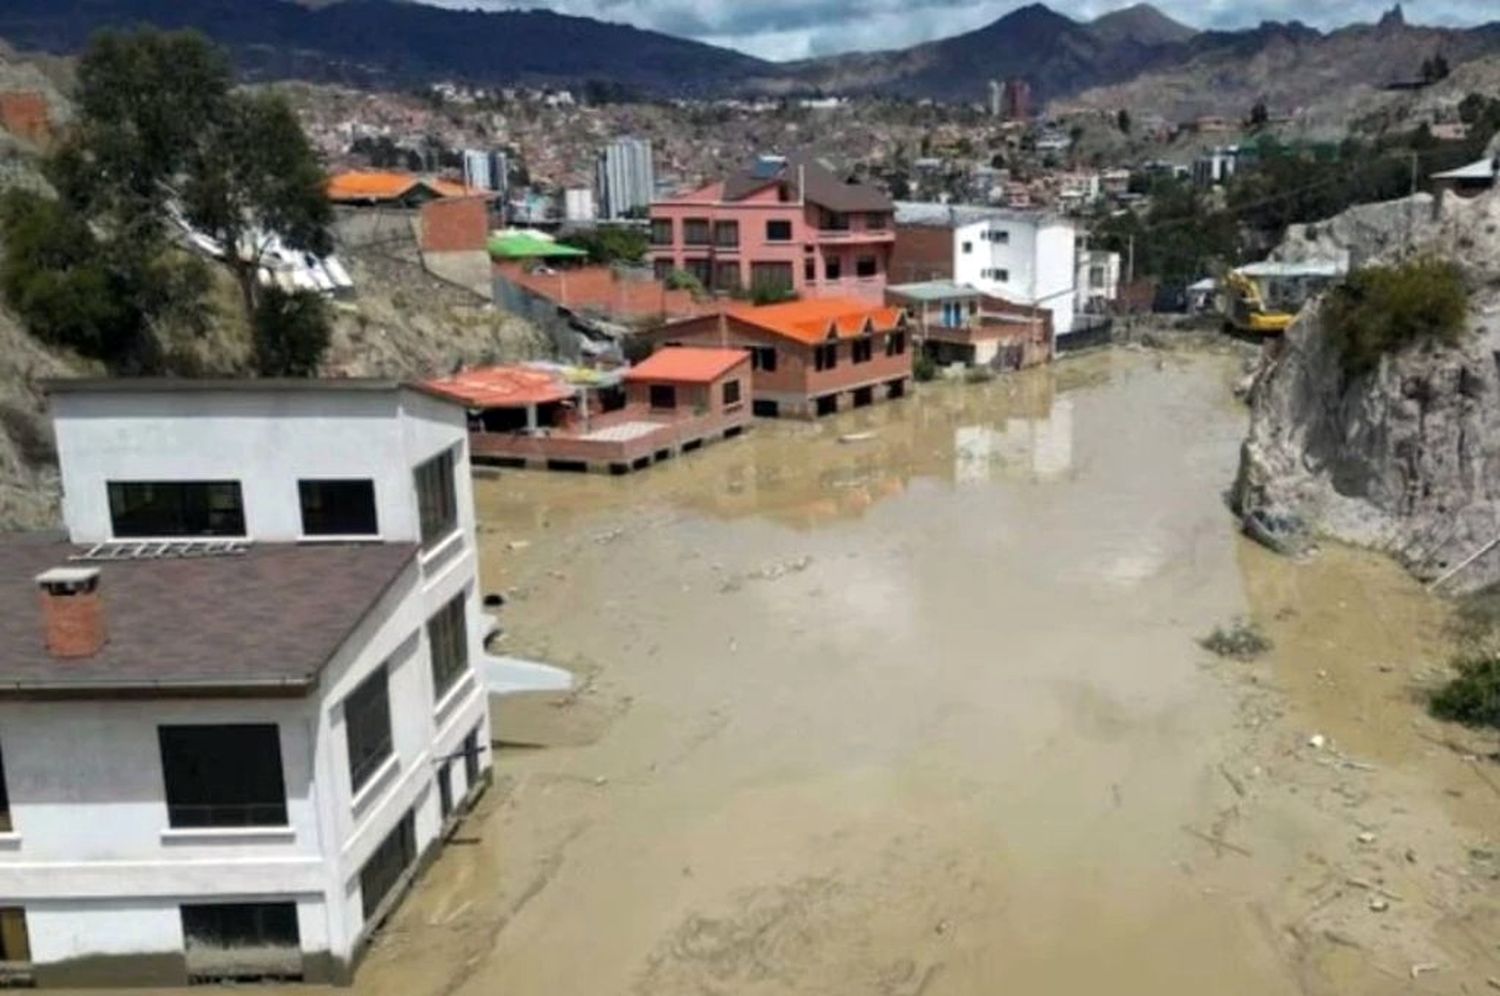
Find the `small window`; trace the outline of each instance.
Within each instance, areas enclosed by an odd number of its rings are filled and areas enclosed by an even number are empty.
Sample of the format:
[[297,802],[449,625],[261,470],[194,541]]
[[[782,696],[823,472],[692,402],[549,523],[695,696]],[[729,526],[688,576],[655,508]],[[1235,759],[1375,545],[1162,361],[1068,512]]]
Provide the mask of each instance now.
[[766,240],[772,242],[789,242],[792,238],[792,223],[788,220],[767,220],[766,225]]
[[466,791],[471,791],[480,781],[480,728],[477,726],[465,736],[463,743],[464,767],[466,779]]
[[792,262],[753,262],[751,268],[752,289],[769,289],[791,290],[793,286]]
[[454,452],[449,448],[418,466],[414,472],[419,510],[420,532],[423,549],[430,550],[453,533],[457,526],[457,505]]
[[676,409],[676,388],[672,385],[649,385],[649,406],[654,409]]
[[721,248],[737,248],[739,244],[738,221],[716,221],[713,226],[714,236],[714,244]]
[[673,241],[673,220],[669,218],[651,219],[650,239],[653,246],[670,246]]
[[825,279],[829,281],[836,281],[842,278],[841,261],[838,257],[828,257],[824,262]]
[[989,238],[991,242],[1007,246],[1010,242],[1010,232],[1007,230],[991,230],[989,233]]
[[817,283],[817,274],[816,263],[813,258],[807,258],[804,263],[804,280],[808,283]]
[[898,356],[904,354],[906,350],[906,337],[904,331],[894,331],[888,334],[886,345],[886,356]]
[[815,347],[815,370],[822,371],[834,369],[837,365],[837,343],[831,343]]
[[360,871],[360,884],[363,916],[367,922],[378,912],[382,902],[393,890],[406,870],[415,861],[416,853],[413,814],[408,812],[367,860]]
[[468,667],[468,643],[465,612],[466,593],[461,593],[446,604],[427,623],[435,697],[440,700],[453,686]]
[[738,379],[726,382],[723,386],[723,405],[726,407],[737,405],[741,402],[741,383]]
[[169,826],[176,828],[287,826],[287,812],[278,726],[272,724],[159,726],[158,730]]
[[872,359],[873,353],[872,336],[866,336],[853,341],[851,351],[853,363],[858,364],[868,362]]
[[972,253],[972,242],[966,241],[962,243],[962,253],[967,255]]
[[860,256],[856,262],[856,276],[862,278],[872,278],[878,276],[878,260],[873,256]]
[[778,356],[777,350],[773,347],[753,347],[751,350],[752,370],[759,370],[767,372],[773,372],[777,370]]
[[741,269],[738,262],[717,262],[714,269],[714,289],[722,291],[734,291],[739,289],[741,285]]
[[351,791],[356,794],[394,752],[389,708],[387,667],[382,665],[365,679],[345,700],[344,711]]
[[8,965],[28,965],[32,959],[29,941],[29,934],[25,911],[23,907],[0,907],[0,963]]
[[702,218],[688,218],[683,221],[684,235],[684,244],[690,246],[705,246],[710,244],[710,223],[708,219]]
[[298,482],[303,534],[307,536],[374,536],[378,534],[374,487],[372,480],[304,480]]
[[180,909],[188,974],[191,981],[299,979],[302,971],[302,957],[295,902],[184,904]]
[[241,537],[246,534],[240,483],[236,481],[209,481],[205,482],[108,482],[107,489],[113,529],[115,538],[202,537]]
[[1004,283],[1009,281],[1009,271],[1006,269],[996,269],[992,271],[994,280]]

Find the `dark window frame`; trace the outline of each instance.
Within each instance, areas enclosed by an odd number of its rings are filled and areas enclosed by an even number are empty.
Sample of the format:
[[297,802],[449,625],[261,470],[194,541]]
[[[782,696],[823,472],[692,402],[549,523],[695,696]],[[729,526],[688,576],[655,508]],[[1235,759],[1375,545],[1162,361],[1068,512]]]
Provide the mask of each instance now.
[[750,348],[753,371],[776,372],[778,364],[778,352],[774,346],[754,346]]
[[851,341],[851,361],[854,365],[869,362],[873,359],[873,336],[866,335]]
[[[302,533],[306,537],[379,537],[379,523],[374,480],[355,478],[340,479],[330,478],[298,479],[298,494]],[[329,511],[327,504],[328,495],[321,495],[322,499],[312,511],[313,519],[309,519],[309,498],[318,498],[321,491],[344,492],[346,498],[357,489],[361,499],[368,498],[368,509],[360,508],[355,511]],[[332,519],[340,523],[340,528],[333,528]]]
[[434,702],[439,701],[455,686],[469,667],[469,654],[466,605],[468,592],[464,590],[444,604],[426,623],[434,689]]
[[855,265],[855,274],[856,278],[866,279],[878,277],[880,273],[878,257],[871,255],[863,255],[856,258]]
[[675,410],[678,406],[677,392],[675,385],[667,384],[650,384],[648,388],[648,404],[651,409],[658,410]]
[[365,861],[359,871],[362,911],[365,922],[369,923],[387,897],[391,895],[401,878],[416,860],[414,813],[409,809]]
[[[794,228],[792,221],[788,219],[767,219],[765,225],[765,242],[782,244],[793,242]],[[778,232],[785,231],[784,235],[772,234]]]
[[739,405],[743,399],[742,385],[740,379],[735,379],[724,382],[722,394],[722,405],[726,408]]
[[[211,952],[223,951],[228,956],[241,947],[295,951],[300,964],[302,949],[296,902],[290,901],[257,901],[232,903],[184,903],[179,908],[185,949],[192,949],[199,945]],[[237,978],[259,980],[264,977],[255,970],[257,962],[252,960],[243,966],[244,971],[227,975],[213,974],[214,979]]]
[[[175,538],[242,538],[247,536],[242,483],[238,480],[106,481],[106,489],[113,537],[120,539]],[[208,489],[191,501],[188,489]],[[201,518],[200,528],[187,528],[188,521]],[[215,507],[216,502],[229,498],[233,501],[227,506]],[[131,518],[147,521],[141,525],[130,522]],[[177,522],[162,526],[165,521],[173,517]]]
[[740,242],[738,220],[715,220],[713,224],[713,242],[716,248],[738,248]]
[[713,226],[710,219],[703,217],[683,218],[683,246],[700,247],[706,247],[713,244]]
[[886,353],[887,357],[903,355],[906,351],[906,334],[904,329],[890,331],[887,337],[886,346]]
[[[12,967],[31,965],[32,956],[28,922],[25,907],[18,905],[0,905],[0,964]],[[12,950],[12,944],[20,950]]]
[[389,701],[389,666],[384,663],[364,678],[343,700],[345,742],[352,795],[358,795],[376,773],[395,753]]
[[459,528],[455,447],[449,447],[417,465],[412,474],[418,505],[420,536],[423,551],[429,551],[444,542]]
[[0,747],[0,832],[8,833],[14,830],[13,818],[10,809],[7,776],[4,763],[3,747]]
[[838,355],[837,342],[818,345],[814,347],[814,361],[815,371],[824,371],[836,369],[838,365]]
[[673,218],[652,218],[650,224],[650,245],[655,246],[672,246],[675,236],[675,223]]
[[830,256],[824,258],[824,277],[825,281],[834,281],[842,279],[842,258],[835,256]]
[[[197,829],[227,827],[289,827],[285,773],[280,744],[280,729],[277,723],[230,723],[226,724],[159,724],[157,730],[168,826],[174,829]],[[263,766],[253,773],[261,784],[252,792],[247,770],[252,763]],[[246,741],[236,744],[223,743],[237,736]]]

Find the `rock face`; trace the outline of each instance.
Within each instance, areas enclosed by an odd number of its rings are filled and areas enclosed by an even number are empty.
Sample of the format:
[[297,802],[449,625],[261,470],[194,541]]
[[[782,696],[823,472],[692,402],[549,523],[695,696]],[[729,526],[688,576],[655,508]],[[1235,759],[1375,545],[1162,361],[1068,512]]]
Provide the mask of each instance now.
[[[1320,241],[1338,232],[1352,237],[1343,245],[1356,259],[1387,261],[1416,252],[1434,252],[1460,263],[1472,291],[1468,332],[1458,347],[1415,346],[1384,358],[1376,370],[1351,379],[1324,331],[1317,303],[1309,306],[1277,349],[1269,347],[1251,395],[1252,425],[1243,449],[1235,496],[1240,512],[1298,516],[1312,532],[1390,552],[1421,578],[1437,579],[1500,536],[1500,197],[1493,195],[1470,202],[1449,202],[1439,220],[1418,228],[1425,235],[1388,250],[1394,228],[1404,230],[1411,217],[1409,201],[1380,206],[1362,208],[1356,224],[1345,218],[1318,227]],[[1470,590],[1500,581],[1500,548],[1484,554],[1445,584],[1445,591]]]

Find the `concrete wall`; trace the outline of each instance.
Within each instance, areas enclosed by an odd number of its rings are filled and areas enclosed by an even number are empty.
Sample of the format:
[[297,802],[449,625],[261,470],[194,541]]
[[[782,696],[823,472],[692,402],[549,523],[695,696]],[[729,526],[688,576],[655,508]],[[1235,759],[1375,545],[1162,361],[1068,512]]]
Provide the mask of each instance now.
[[239,480],[248,538],[266,543],[303,540],[297,481],[316,478],[367,478],[375,481],[379,539],[411,541],[420,536],[412,468],[443,448],[461,444],[466,435],[462,408],[436,403],[410,391],[252,390],[175,390],[163,393],[60,393],[51,398],[62,475],[64,519],[74,542],[97,542],[113,538],[107,491],[108,481]]
[[[1065,221],[1050,219],[1023,220],[989,219],[953,229],[954,280],[1021,305],[1040,305],[1052,313],[1054,329],[1062,336],[1072,328],[1075,309],[1076,243],[1073,226]],[[1007,241],[990,237],[1001,232],[1008,236]],[[994,277],[995,271],[1004,271],[1006,279]]]

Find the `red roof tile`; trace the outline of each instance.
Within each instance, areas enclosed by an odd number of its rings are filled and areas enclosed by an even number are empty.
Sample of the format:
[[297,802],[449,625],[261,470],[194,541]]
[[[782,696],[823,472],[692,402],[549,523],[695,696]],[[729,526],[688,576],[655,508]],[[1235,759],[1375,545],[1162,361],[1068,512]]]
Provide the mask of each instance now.
[[797,301],[758,307],[745,306],[731,307],[727,313],[740,320],[806,344],[816,344],[826,341],[831,333],[838,338],[852,338],[863,334],[868,326],[874,331],[885,331],[896,327],[902,319],[902,309],[894,307],[876,306],[852,299],[831,298]]
[[524,407],[566,400],[574,396],[576,390],[549,371],[518,367],[496,366],[466,370],[452,376],[427,381],[424,386],[472,408],[493,408]]
[[625,373],[626,381],[667,381],[681,383],[704,384],[711,383],[747,359],[750,353],[741,349],[724,349],[669,346],[661,349]]

